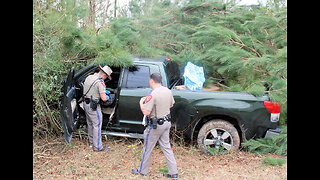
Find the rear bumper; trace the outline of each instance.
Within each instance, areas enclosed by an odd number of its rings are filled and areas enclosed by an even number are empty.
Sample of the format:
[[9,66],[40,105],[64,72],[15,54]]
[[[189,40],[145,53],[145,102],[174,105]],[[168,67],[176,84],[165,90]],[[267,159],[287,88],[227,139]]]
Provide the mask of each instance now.
[[272,136],[275,136],[280,134],[281,130],[281,128],[278,128],[274,129],[269,129],[266,133],[264,139],[271,139]]

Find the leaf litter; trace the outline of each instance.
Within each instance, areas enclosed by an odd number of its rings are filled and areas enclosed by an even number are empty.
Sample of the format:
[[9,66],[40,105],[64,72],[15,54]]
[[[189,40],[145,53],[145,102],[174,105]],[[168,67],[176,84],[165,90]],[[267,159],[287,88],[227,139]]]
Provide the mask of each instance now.
[[[161,175],[167,168],[166,160],[161,150],[157,145],[153,151],[148,176],[144,177],[132,175],[130,170],[139,168],[141,159],[141,153],[143,145],[141,140],[112,137],[107,140],[103,140],[103,145],[112,148],[104,152],[93,152],[85,138],[81,140],[74,138],[69,146],[66,144],[63,138],[59,138],[52,140],[35,139],[33,146],[33,178],[36,179],[129,179],[166,179]],[[233,152],[221,155],[209,156],[201,152],[193,146],[189,145],[179,145],[171,142],[178,168],[179,179],[287,179],[287,164],[286,162],[281,166],[262,165],[263,161],[266,157],[275,159],[279,158],[286,159],[286,156],[280,156],[273,154],[268,154],[258,155],[242,151]]]

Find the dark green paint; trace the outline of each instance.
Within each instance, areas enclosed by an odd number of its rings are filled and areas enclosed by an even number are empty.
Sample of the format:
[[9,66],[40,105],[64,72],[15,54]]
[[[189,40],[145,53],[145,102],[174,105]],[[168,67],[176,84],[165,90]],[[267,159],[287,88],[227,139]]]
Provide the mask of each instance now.
[[[249,139],[253,137],[263,137],[268,129],[273,129],[277,128],[277,123],[270,123],[270,114],[263,104],[263,101],[269,100],[268,96],[256,97],[250,94],[234,92],[210,91],[200,91],[178,90],[171,89],[176,102],[174,106],[171,110],[172,117],[172,126],[179,131],[183,131],[185,136],[192,139],[193,133],[202,122],[204,120],[210,120],[210,118],[225,118],[225,120],[232,121],[238,128],[243,139]],[[130,89],[122,88],[122,82],[124,78],[124,67],[119,77],[119,81],[117,89],[119,93],[117,95],[118,99],[115,117],[113,125],[107,127],[108,129],[120,131],[142,133],[145,128],[141,124],[143,116],[140,110],[139,103],[140,98],[147,95],[151,89],[149,88],[140,88]],[[168,87],[169,85],[165,69],[167,63],[162,60],[158,60],[142,58],[135,58],[134,65],[150,66],[150,73],[161,73],[163,78],[162,85]],[[97,66],[92,65],[84,68],[76,73],[73,80],[70,80],[70,74],[66,81],[71,81],[74,83],[66,82],[64,87],[70,85],[69,89],[84,80],[86,74],[93,71]],[[74,119],[67,117],[67,111],[68,97],[62,103],[62,119],[66,136],[70,135],[70,129],[66,132],[68,118],[74,123]],[[78,100],[82,93],[76,94],[69,94]],[[67,90],[64,90],[65,95]]]

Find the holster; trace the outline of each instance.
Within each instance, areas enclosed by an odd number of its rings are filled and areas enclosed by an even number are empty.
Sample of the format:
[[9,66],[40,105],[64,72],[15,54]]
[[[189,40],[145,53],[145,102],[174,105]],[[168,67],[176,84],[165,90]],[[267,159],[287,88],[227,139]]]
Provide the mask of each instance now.
[[151,125],[150,126],[152,125],[153,129],[157,129],[157,123],[158,119],[155,117],[151,118],[148,116],[147,117],[147,126]]
[[151,118],[151,124],[153,128],[153,129],[157,129],[157,123],[158,119],[154,117],[155,118]]
[[92,97],[91,95],[90,102],[90,107],[94,112],[97,108],[97,106],[99,102],[99,99],[97,100],[92,99]]
[[84,100],[86,104],[89,104],[90,103],[90,99],[89,98],[85,98]]

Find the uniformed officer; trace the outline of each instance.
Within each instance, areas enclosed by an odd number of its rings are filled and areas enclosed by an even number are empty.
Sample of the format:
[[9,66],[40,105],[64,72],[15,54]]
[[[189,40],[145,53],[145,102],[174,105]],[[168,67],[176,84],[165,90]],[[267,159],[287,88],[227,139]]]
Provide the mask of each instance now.
[[[148,125],[144,132],[144,140],[143,155],[139,170],[137,169],[132,169],[132,173],[136,174],[145,175],[148,173],[149,163],[150,163],[152,151],[157,142],[158,142],[167,160],[168,174],[163,174],[164,177],[176,179],[178,176],[177,171],[177,167],[173,152],[170,145],[169,138],[169,133],[171,126],[170,117],[170,109],[175,102],[171,92],[168,88],[161,86],[162,76],[158,73],[151,74],[149,83],[152,90],[150,94],[145,97],[141,98],[140,102],[139,102],[141,110],[144,115],[148,116]],[[153,118],[157,118],[156,120]]]
[[103,121],[101,109],[99,102],[99,100],[105,101],[109,100],[106,94],[106,87],[104,81],[107,77],[111,80],[111,76],[112,71],[110,67],[106,66],[102,68],[100,65],[100,71],[94,74],[87,77],[84,82],[84,95],[85,101],[84,99],[83,105],[85,112],[87,121],[88,129],[89,143],[91,147],[92,145],[95,152],[104,151],[108,149],[108,148],[102,146],[101,131],[102,123]]

